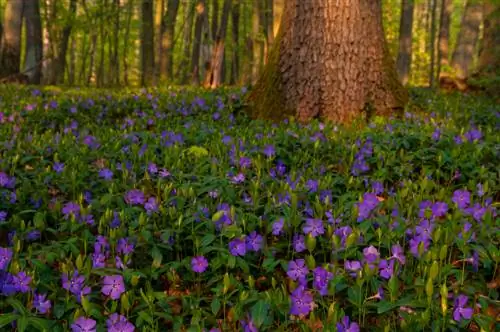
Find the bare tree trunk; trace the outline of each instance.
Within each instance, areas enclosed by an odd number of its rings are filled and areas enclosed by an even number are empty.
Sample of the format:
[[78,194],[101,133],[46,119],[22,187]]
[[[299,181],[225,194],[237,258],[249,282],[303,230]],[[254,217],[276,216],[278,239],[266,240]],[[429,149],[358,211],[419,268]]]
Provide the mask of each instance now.
[[208,70],[205,79],[205,87],[216,88],[220,86],[222,82],[222,75],[224,62],[225,42],[229,17],[231,11],[232,1],[230,0],[224,0],[223,9],[221,20],[214,47],[212,53],[212,59],[210,63],[210,70]]
[[4,15],[4,23],[3,32],[0,50],[0,78],[2,78],[18,74],[20,70],[21,42],[22,20],[23,6],[23,2],[14,0],[9,0],[6,5]]
[[430,51],[431,59],[430,57],[429,80],[429,86],[433,89],[435,86],[435,71],[436,53],[436,49],[435,45],[436,41],[436,34],[437,24],[436,20],[437,14],[437,0],[432,0],[431,16],[430,37],[429,43],[430,45]]
[[128,52],[130,41],[130,32],[134,6],[134,0],[127,0],[127,7],[126,26],[124,40],[124,49],[123,64],[124,80],[124,84],[127,85],[129,84],[129,69],[128,56]]
[[154,17],[153,12],[153,5],[152,0],[142,0],[142,8],[141,13],[142,17],[141,22],[141,86],[149,86],[153,84],[154,74],[154,26],[153,21]]
[[364,114],[392,115],[396,112],[402,113],[407,97],[407,93],[398,81],[397,74],[388,50],[383,29],[381,0],[334,0],[287,0],[281,28],[270,55],[269,62],[258,83],[249,96],[251,116],[277,120],[293,116],[302,122],[318,117],[337,122],[350,122]]
[[479,34],[480,25],[482,21],[482,5],[475,0],[468,0],[465,9],[462,20],[462,23],[457,42],[452,58],[451,65],[455,72],[456,78],[459,80],[466,80],[469,75],[473,61],[474,54],[476,50]]
[[31,84],[41,84],[43,52],[42,26],[41,24],[40,5],[39,0],[33,0],[25,3],[24,10],[24,15],[26,26],[26,42],[25,61],[24,72],[28,77],[28,82]]
[[68,72],[68,83],[71,87],[75,84],[75,80],[76,72],[75,74],[76,68],[76,37],[74,33],[71,37],[70,48],[69,56],[70,58]]
[[261,33],[262,19],[260,1],[262,0],[253,0],[252,23],[251,43],[249,46],[253,54],[252,65],[252,84],[256,83],[259,77],[263,64],[264,48],[264,44],[261,38]]
[[154,70],[154,75],[155,85],[159,85],[158,84],[160,80],[161,66],[161,60],[163,56],[163,47],[162,47],[164,18],[165,6],[164,0],[156,0],[154,18],[155,16],[155,30],[154,34],[155,44],[156,50]]
[[442,0],[441,7],[441,14],[439,34],[438,51],[438,62],[437,77],[441,80],[445,73],[444,69],[446,69],[449,65],[449,35],[451,16],[453,8],[453,0]]
[[192,84],[196,85],[200,85],[200,55],[202,40],[202,35],[203,27],[207,18],[206,11],[206,5],[205,0],[198,0],[196,7],[196,15],[194,36],[191,63],[191,80]]
[[88,86],[91,84],[94,72],[94,67],[95,57],[97,45],[97,33],[94,32],[91,37],[90,59],[89,68],[86,84]]
[[397,60],[397,66],[396,64],[399,79],[403,85],[407,84],[410,78],[411,63],[412,57],[412,32],[413,28],[414,6],[414,0],[402,0],[402,10],[400,22],[399,37],[399,50]]
[[87,50],[88,44],[88,40],[86,32],[82,37],[81,49],[80,53],[82,56],[79,73],[78,76],[78,80],[79,84],[84,84],[85,82],[84,76],[85,76],[87,64],[87,59],[89,55],[90,51],[90,46]]
[[184,25],[183,38],[183,57],[179,66],[179,71],[181,79],[181,84],[187,84],[189,81],[189,68],[188,70],[189,63],[189,59],[191,59],[192,34],[193,30],[194,12],[196,10],[193,3],[186,2],[186,9]]
[[114,85],[120,85],[120,73],[119,56],[120,34],[120,14],[121,10],[120,5],[120,0],[113,0],[114,25],[113,38],[113,52],[112,52],[110,64],[112,68],[111,73],[111,78],[110,82]]
[[211,9],[212,15],[211,34],[213,42],[215,42],[217,37],[219,20],[219,0],[212,0],[212,11]]
[[234,47],[233,45],[233,52],[231,66],[231,73],[230,84],[236,84],[239,79],[240,66],[239,49],[239,39],[240,17],[240,12],[241,8],[240,4],[240,0],[235,0],[233,4],[232,13],[232,35]]
[[107,5],[107,0],[103,0],[99,7],[100,7],[100,13],[99,36],[99,42],[100,40],[99,47],[100,45],[99,54],[99,64],[97,72],[97,76],[96,81],[97,87],[102,87],[106,85],[105,80],[105,72],[104,68],[105,54],[106,39],[107,32],[105,29],[105,16]]
[[269,50],[271,48],[274,40],[274,0],[266,0],[266,38],[268,46],[267,46]]
[[166,17],[163,22],[164,25],[163,28],[164,31],[162,37],[162,57],[160,63],[160,80],[173,80],[173,56],[174,46],[175,28],[179,6],[179,0],[168,0],[167,5],[167,12]]

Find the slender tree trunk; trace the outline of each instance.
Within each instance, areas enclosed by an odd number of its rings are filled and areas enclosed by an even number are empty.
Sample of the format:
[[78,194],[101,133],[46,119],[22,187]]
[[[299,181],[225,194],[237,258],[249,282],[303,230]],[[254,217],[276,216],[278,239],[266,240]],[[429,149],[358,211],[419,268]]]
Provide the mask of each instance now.
[[76,73],[75,74],[76,68],[76,47],[77,43],[76,42],[76,37],[74,33],[71,37],[70,47],[69,56],[70,58],[68,72],[68,84],[72,87],[75,83],[75,79]]
[[274,0],[274,4],[273,13],[274,14],[273,25],[274,37],[276,37],[277,33],[278,33],[284,8],[284,4],[285,0]]
[[477,0],[468,0],[465,9],[462,20],[461,28],[459,34],[455,50],[454,51],[451,64],[455,72],[456,78],[459,80],[466,80],[469,75],[471,69],[476,48],[479,36],[480,25],[482,21],[482,6]]
[[155,85],[159,85],[158,84],[160,80],[161,66],[161,60],[163,56],[163,47],[162,47],[164,18],[165,6],[164,0],[156,0],[154,18],[155,16],[155,31],[154,35],[156,52],[155,56],[154,75],[155,81]]
[[90,59],[89,68],[86,85],[88,86],[91,84],[94,72],[94,67],[95,59],[97,44],[97,33],[94,32],[91,37]]
[[129,55],[128,51],[130,43],[130,36],[131,24],[134,8],[134,0],[127,0],[127,7],[126,26],[124,40],[124,45],[123,66],[124,80],[124,84],[127,85],[129,84],[129,70],[128,55]]
[[3,32],[0,50],[0,78],[3,78],[18,74],[20,70],[22,20],[23,6],[23,2],[14,0],[7,1],[4,13],[4,23]]
[[211,12],[212,12],[211,32],[212,41],[215,42],[216,40],[219,27],[218,28],[219,20],[219,0],[212,0],[212,8]]
[[24,72],[28,77],[28,82],[31,84],[41,84],[43,51],[42,27],[41,22],[40,5],[39,0],[33,0],[25,3],[24,10],[24,15],[26,26],[26,42],[25,61]]
[[445,73],[445,71],[449,65],[449,35],[451,16],[453,8],[453,0],[442,0],[441,5],[441,14],[439,34],[438,49],[438,62],[437,77],[441,80]]
[[200,85],[200,56],[202,41],[202,37],[203,27],[207,18],[206,11],[206,5],[205,0],[198,0],[196,7],[196,15],[194,36],[191,63],[191,80],[192,84],[196,85]]
[[107,4],[107,0],[103,0],[100,6],[100,13],[99,36],[99,47],[100,45],[99,54],[99,62],[96,81],[97,87],[102,87],[106,85],[105,80],[105,74],[104,65],[105,57],[106,35],[107,33],[105,29],[105,16]]
[[90,51],[90,46],[87,50],[88,44],[88,40],[86,32],[82,37],[81,49],[80,53],[82,57],[80,65],[80,70],[78,76],[78,80],[79,84],[84,84],[85,82],[84,76],[85,76],[87,64],[87,59],[89,55]]
[[402,10],[400,22],[399,35],[399,50],[397,60],[397,66],[396,64],[399,79],[403,85],[407,84],[410,78],[411,63],[412,57],[412,33],[413,29],[414,7],[414,0],[402,0]]
[[395,112],[402,113],[407,97],[407,93],[398,81],[397,74],[388,50],[383,29],[381,0],[334,0],[286,0],[282,24],[267,65],[258,83],[249,96],[251,116],[279,120],[293,115],[301,122],[319,117],[336,122],[350,122],[364,114],[391,115]]
[[259,77],[261,70],[263,66],[264,44],[261,39],[261,31],[260,29],[262,25],[262,19],[260,1],[262,0],[253,0],[252,23],[251,44],[249,47],[253,53],[252,66],[252,84],[256,83]]
[[429,86],[434,89],[435,85],[435,78],[436,46],[435,48],[436,42],[436,34],[437,24],[436,20],[437,14],[437,8],[438,8],[437,4],[438,0],[432,0],[431,17],[430,38],[429,42],[430,46],[430,57],[429,80]]
[[269,50],[272,46],[274,39],[274,0],[266,0],[266,38],[268,46]]
[[111,56],[111,64],[110,62],[112,68],[111,73],[111,78],[110,82],[114,85],[120,85],[120,71],[119,56],[120,34],[120,17],[121,7],[120,0],[113,0],[114,25],[113,38],[113,52]]
[[240,5],[240,0],[235,0],[233,4],[232,13],[232,30],[233,46],[233,50],[231,66],[231,73],[230,84],[236,84],[239,79],[240,66],[239,49],[240,51],[239,42],[240,15],[241,6]]
[[141,22],[141,83],[142,86],[149,86],[153,84],[154,74],[154,26],[153,21],[154,17],[153,12],[153,5],[152,0],[142,0],[142,8],[141,13],[142,17]]
[[174,46],[175,28],[179,7],[179,0],[167,0],[167,12],[166,17],[163,22],[164,26],[163,27],[164,31],[162,37],[162,57],[160,63],[160,80],[173,80],[173,56]]
[[223,10],[215,44],[213,48],[212,54],[212,58],[210,68],[207,72],[205,79],[205,87],[216,88],[220,86],[222,82],[222,75],[224,62],[225,42],[226,35],[230,12],[231,12],[232,0],[224,0]]
[[190,60],[192,55],[191,53],[192,39],[193,31],[194,11],[196,10],[193,3],[186,2],[186,9],[184,25],[183,38],[183,57],[179,66],[179,71],[181,79],[181,84],[187,84],[189,81],[189,58]]

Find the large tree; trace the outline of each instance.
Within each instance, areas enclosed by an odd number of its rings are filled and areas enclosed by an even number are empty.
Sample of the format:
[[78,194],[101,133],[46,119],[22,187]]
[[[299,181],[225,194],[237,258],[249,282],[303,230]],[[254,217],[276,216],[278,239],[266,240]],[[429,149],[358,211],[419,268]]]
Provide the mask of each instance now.
[[307,121],[317,117],[337,122],[347,123],[366,114],[389,115],[404,108],[407,97],[406,92],[398,80],[393,59],[390,57],[383,30],[381,0],[308,0],[288,0],[285,4],[283,20],[264,72],[249,97],[251,116],[278,120],[292,115],[300,121]]
[[20,69],[21,41],[22,20],[23,2],[16,0],[9,0],[6,4],[4,16],[4,23],[0,51],[0,77],[7,77],[13,75],[18,74]]
[[409,82],[412,56],[412,33],[413,29],[414,7],[414,0],[402,0],[402,11],[400,20],[399,35],[399,50],[397,60],[397,69],[400,81],[405,85]]
[[154,50],[154,19],[153,0],[142,0],[141,13],[141,86],[148,86],[152,85],[154,78],[154,67],[155,63]]

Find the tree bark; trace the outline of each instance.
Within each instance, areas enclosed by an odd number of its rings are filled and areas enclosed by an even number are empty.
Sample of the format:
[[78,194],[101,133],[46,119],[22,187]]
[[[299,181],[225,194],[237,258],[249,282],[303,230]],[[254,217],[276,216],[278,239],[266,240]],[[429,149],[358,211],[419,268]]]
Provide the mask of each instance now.
[[402,0],[402,10],[400,22],[399,35],[399,50],[397,60],[397,66],[396,64],[399,79],[404,86],[409,82],[411,66],[412,54],[412,35],[414,12],[414,0]]
[[449,32],[450,28],[451,16],[453,8],[453,0],[442,0],[441,7],[441,13],[439,34],[438,49],[438,64],[437,75],[440,81],[444,75],[446,70],[449,65]]
[[24,11],[24,15],[26,27],[26,42],[25,59],[24,72],[28,77],[28,82],[31,84],[41,84],[43,52],[42,26],[41,24],[40,5],[39,0],[33,0],[25,3]]
[[470,73],[474,55],[479,36],[480,25],[482,21],[482,6],[477,0],[468,0],[466,5],[456,46],[452,58],[452,67],[455,71],[455,75],[458,80],[466,80]]
[[149,86],[153,84],[154,76],[154,66],[155,62],[154,57],[154,29],[153,0],[142,0],[141,21],[141,86]]
[[191,55],[192,38],[193,32],[194,10],[195,10],[194,3],[190,2],[186,2],[185,16],[183,36],[183,57],[179,66],[180,78],[181,84],[188,84],[190,76],[189,73],[189,60]]
[[164,0],[156,0],[154,12],[155,22],[154,21],[155,27],[154,36],[156,52],[155,57],[154,71],[154,75],[155,85],[159,84],[161,73],[161,60],[163,56],[163,46],[162,42],[163,38],[163,32],[165,5]]
[[495,5],[493,0],[486,0],[484,6],[484,26],[483,39],[479,57],[478,70],[480,74],[490,73],[491,74],[497,74],[500,70],[500,6],[497,1]]
[[431,88],[435,88],[435,84],[436,50],[436,34],[437,24],[436,20],[437,14],[437,0],[432,0],[431,14],[430,33],[429,47],[430,51],[430,57],[429,80],[429,85]]
[[120,6],[121,6],[120,0],[113,0],[114,23],[113,40],[113,51],[111,57],[112,74],[111,75],[111,83],[114,85],[120,85],[120,72],[119,57],[120,35],[120,14],[121,10]]
[[252,26],[251,39],[249,47],[252,52],[253,56],[252,61],[252,84],[256,84],[257,82],[263,67],[263,62],[265,45],[261,37],[261,28],[263,25],[262,19],[263,19],[261,4],[261,0],[253,0],[252,22]]
[[205,79],[205,87],[216,88],[220,86],[222,81],[222,76],[224,60],[225,45],[225,41],[230,12],[231,12],[232,0],[224,0],[223,10],[215,44],[212,51],[212,56],[210,64],[210,68],[207,72]]
[[175,28],[179,7],[179,0],[167,0],[167,11],[166,16],[163,21],[163,29],[164,31],[162,37],[162,57],[160,63],[160,80],[163,81],[169,80],[173,80],[173,58],[174,44]]
[[4,13],[4,23],[2,39],[0,49],[0,78],[3,78],[18,74],[20,69],[21,43],[22,20],[23,6],[23,2],[16,0],[7,1]]
[[126,24],[124,40],[124,49],[123,64],[124,84],[127,85],[129,84],[129,69],[128,56],[128,52],[130,41],[130,37],[131,23],[133,15],[134,9],[134,0],[127,0],[127,9]]
[[239,40],[240,12],[241,8],[240,4],[240,0],[235,0],[233,4],[232,13],[232,28],[233,50],[231,66],[231,73],[230,84],[236,84],[239,79],[240,65],[239,50]]
[[196,6],[196,15],[194,36],[193,45],[192,55],[191,60],[191,80],[192,84],[196,85],[200,85],[200,58],[202,41],[203,35],[202,35],[204,23],[207,18],[206,14],[207,10],[205,0],[199,0]]
[[282,16],[284,7],[284,1],[286,0],[274,0],[274,4],[273,13],[274,16],[273,21],[273,26],[274,38],[277,35],[281,21]]
[[391,115],[397,112],[401,114],[407,99],[407,93],[398,80],[394,64],[387,47],[382,22],[382,11],[381,0],[334,0],[286,0],[282,24],[267,65],[258,83],[249,96],[250,116],[279,120],[293,115],[302,123],[318,117],[340,123],[348,123],[363,116],[380,115]]

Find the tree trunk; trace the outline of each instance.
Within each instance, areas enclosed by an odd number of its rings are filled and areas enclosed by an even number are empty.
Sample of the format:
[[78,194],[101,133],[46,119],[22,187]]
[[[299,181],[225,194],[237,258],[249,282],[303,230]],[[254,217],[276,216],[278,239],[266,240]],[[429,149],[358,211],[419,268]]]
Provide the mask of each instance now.
[[163,56],[162,40],[163,30],[162,26],[163,26],[165,7],[164,0],[155,0],[154,17],[154,34],[155,56],[154,61],[155,59],[154,70],[154,77],[155,85],[158,85],[160,78],[161,63],[161,59]]
[[127,7],[126,26],[124,40],[124,45],[123,66],[124,80],[124,84],[127,85],[129,84],[129,73],[128,52],[130,41],[130,37],[131,23],[134,10],[134,0],[127,0]]
[[256,83],[259,77],[263,66],[264,50],[265,45],[261,37],[261,32],[262,20],[260,0],[253,0],[252,22],[251,43],[249,46],[253,54],[252,63],[252,84]]
[[437,14],[437,0],[432,0],[431,14],[430,33],[429,47],[430,53],[430,57],[429,80],[429,86],[434,89],[435,83],[435,69],[436,49],[435,45],[436,41],[436,32],[437,24],[436,20]]
[[153,12],[153,0],[142,0],[142,8],[141,13],[142,17],[141,22],[141,86],[148,86],[152,85],[154,77],[154,25],[153,21],[154,17]]
[[174,46],[175,28],[179,6],[179,0],[167,0],[167,10],[166,17],[163,21],[162,47],[162,57],[160,63],[160,81],[173,80],[173,56]]
[[273,21],[273,26],[274,38],[277,35],[281,21],[282,16],[284,7],[284,1],[286,0],[274,0],[274,4],[273,13],[274,16]]
[[458,38],[455,50],[452,57],[452,67],[455,72],[456,78],[460,81],[466,80],[470,72],[477,43],[479,36],[480,25],[482,21],[482,6],[477,0],[468,0],[466,5]]
[[205,0],[199,0],[196,6],[196,13],[195,28],[191,61],[191,80],[192,84],[196,85],[200,85],[200,55],[201,51],[202,37],[203,27],[207,18],[206,11],[207,11],[206,6]]
[[0,50],[0,78],[3,78],[18,74],[20,69],[21,43],[22,20],[23,6],[23,2],[16,0],[8,0],[4,12],[4,23],[3,32]]
[[107,32],[105,29],[105,16],[107,4],[107,0],[103,0],[100,5],[100,10],[99,39],[100,40],[99,47],[100,45],[99,54],[99,63],[97,73],[96,83],[97,87],[103,87],[106,85],[105,80],[105,72],[104,68],[105,54],[106,39]]
[[113,40],[113,52],[111,56],[111,67],[112,65],[111,83],[116,86],[120,84],[120,75],[119,56],[120,34],[120,14],[121,10],[120,5],[120,0],[113,0],[114,23]]
[[267,46],[269,50],[272,46],[274,39],[274,0],[266,0],[266,38],[267,44]]
[[76,37],[74,33],[71,37],[70,47],[69,58],[70,58],[68,70],[68,84],[72,87],[75,83],[75,79],[76,73],[75,74],[76,68],[76,47],[77,43],[76,42]]
[[223,10],[215,44],[212,51],[212,58],[210,64],[210,68],[207,72],[205,79],[205,87],[216,88],[220,86],[222,81],[222,76],[224,60],[225,45],[225,41],[230,12],[231,12],[232,0],[224,0]]
[[183,36],[183,57],[179,66],[179,71],[181,79],[181,84],[187,84],[189,81],[189,60],[191,57],[191,50],[192,38],[194,15],[194,3],[186,2],[185,16]]
[[258,83],[249,96],[251,116],[277,120],[292,116],[303,122],[319,117],[336,122],[348,123],[364,115],[392,115],[396,111],[401,114],[407,99],[407,93],[398,80],[394,64],[387,47],[382,22],[382,11],[381,0],[334,0],[286,0],[282,24],[267,65]]
[[440,81],[444,75],[446,70],[449,65],[449,35],[451,16],[453,8],[453,0],[442,0],[441,9],[441,14],[439,34],[438,49],[438,64],[437,75]]
[[400,22],[399,33],[399,50],[397,60],[397,70],[400,82],[404,85],[408,83],[410,76],[411,65],[412,55],[412,35],[414,12],[414,0],[402,0],[402,10]]
[[231,66],[231,73],[230,84],[236,84],[239,79],[240,64],[239,51],[239,36],[240,14],[241,9],[240,4],[240,0],[235,0],[233,4],[232,13],[232,30],[233,46],[233,50]]
[[42,27],[41,23],[40,6],[39,0],[33,0],[25,3],[24,11],[24,15],[26,26],[26,42],[25,61],[24,72],[28,77],[28,82],[31,84],[40,84],[42,71],[43,50]]
[[211,29],[211,33],[212,41],[215,42],[217,37],[219,20],[219,0],[212,0],[212,8],[211,10],[212,14]]
[[484,28],[483,39],[479,57],[478,70],[480,74],[498,74],[500,70],[500,4],[494,4],[494,0],[486,0],[484,6]]

